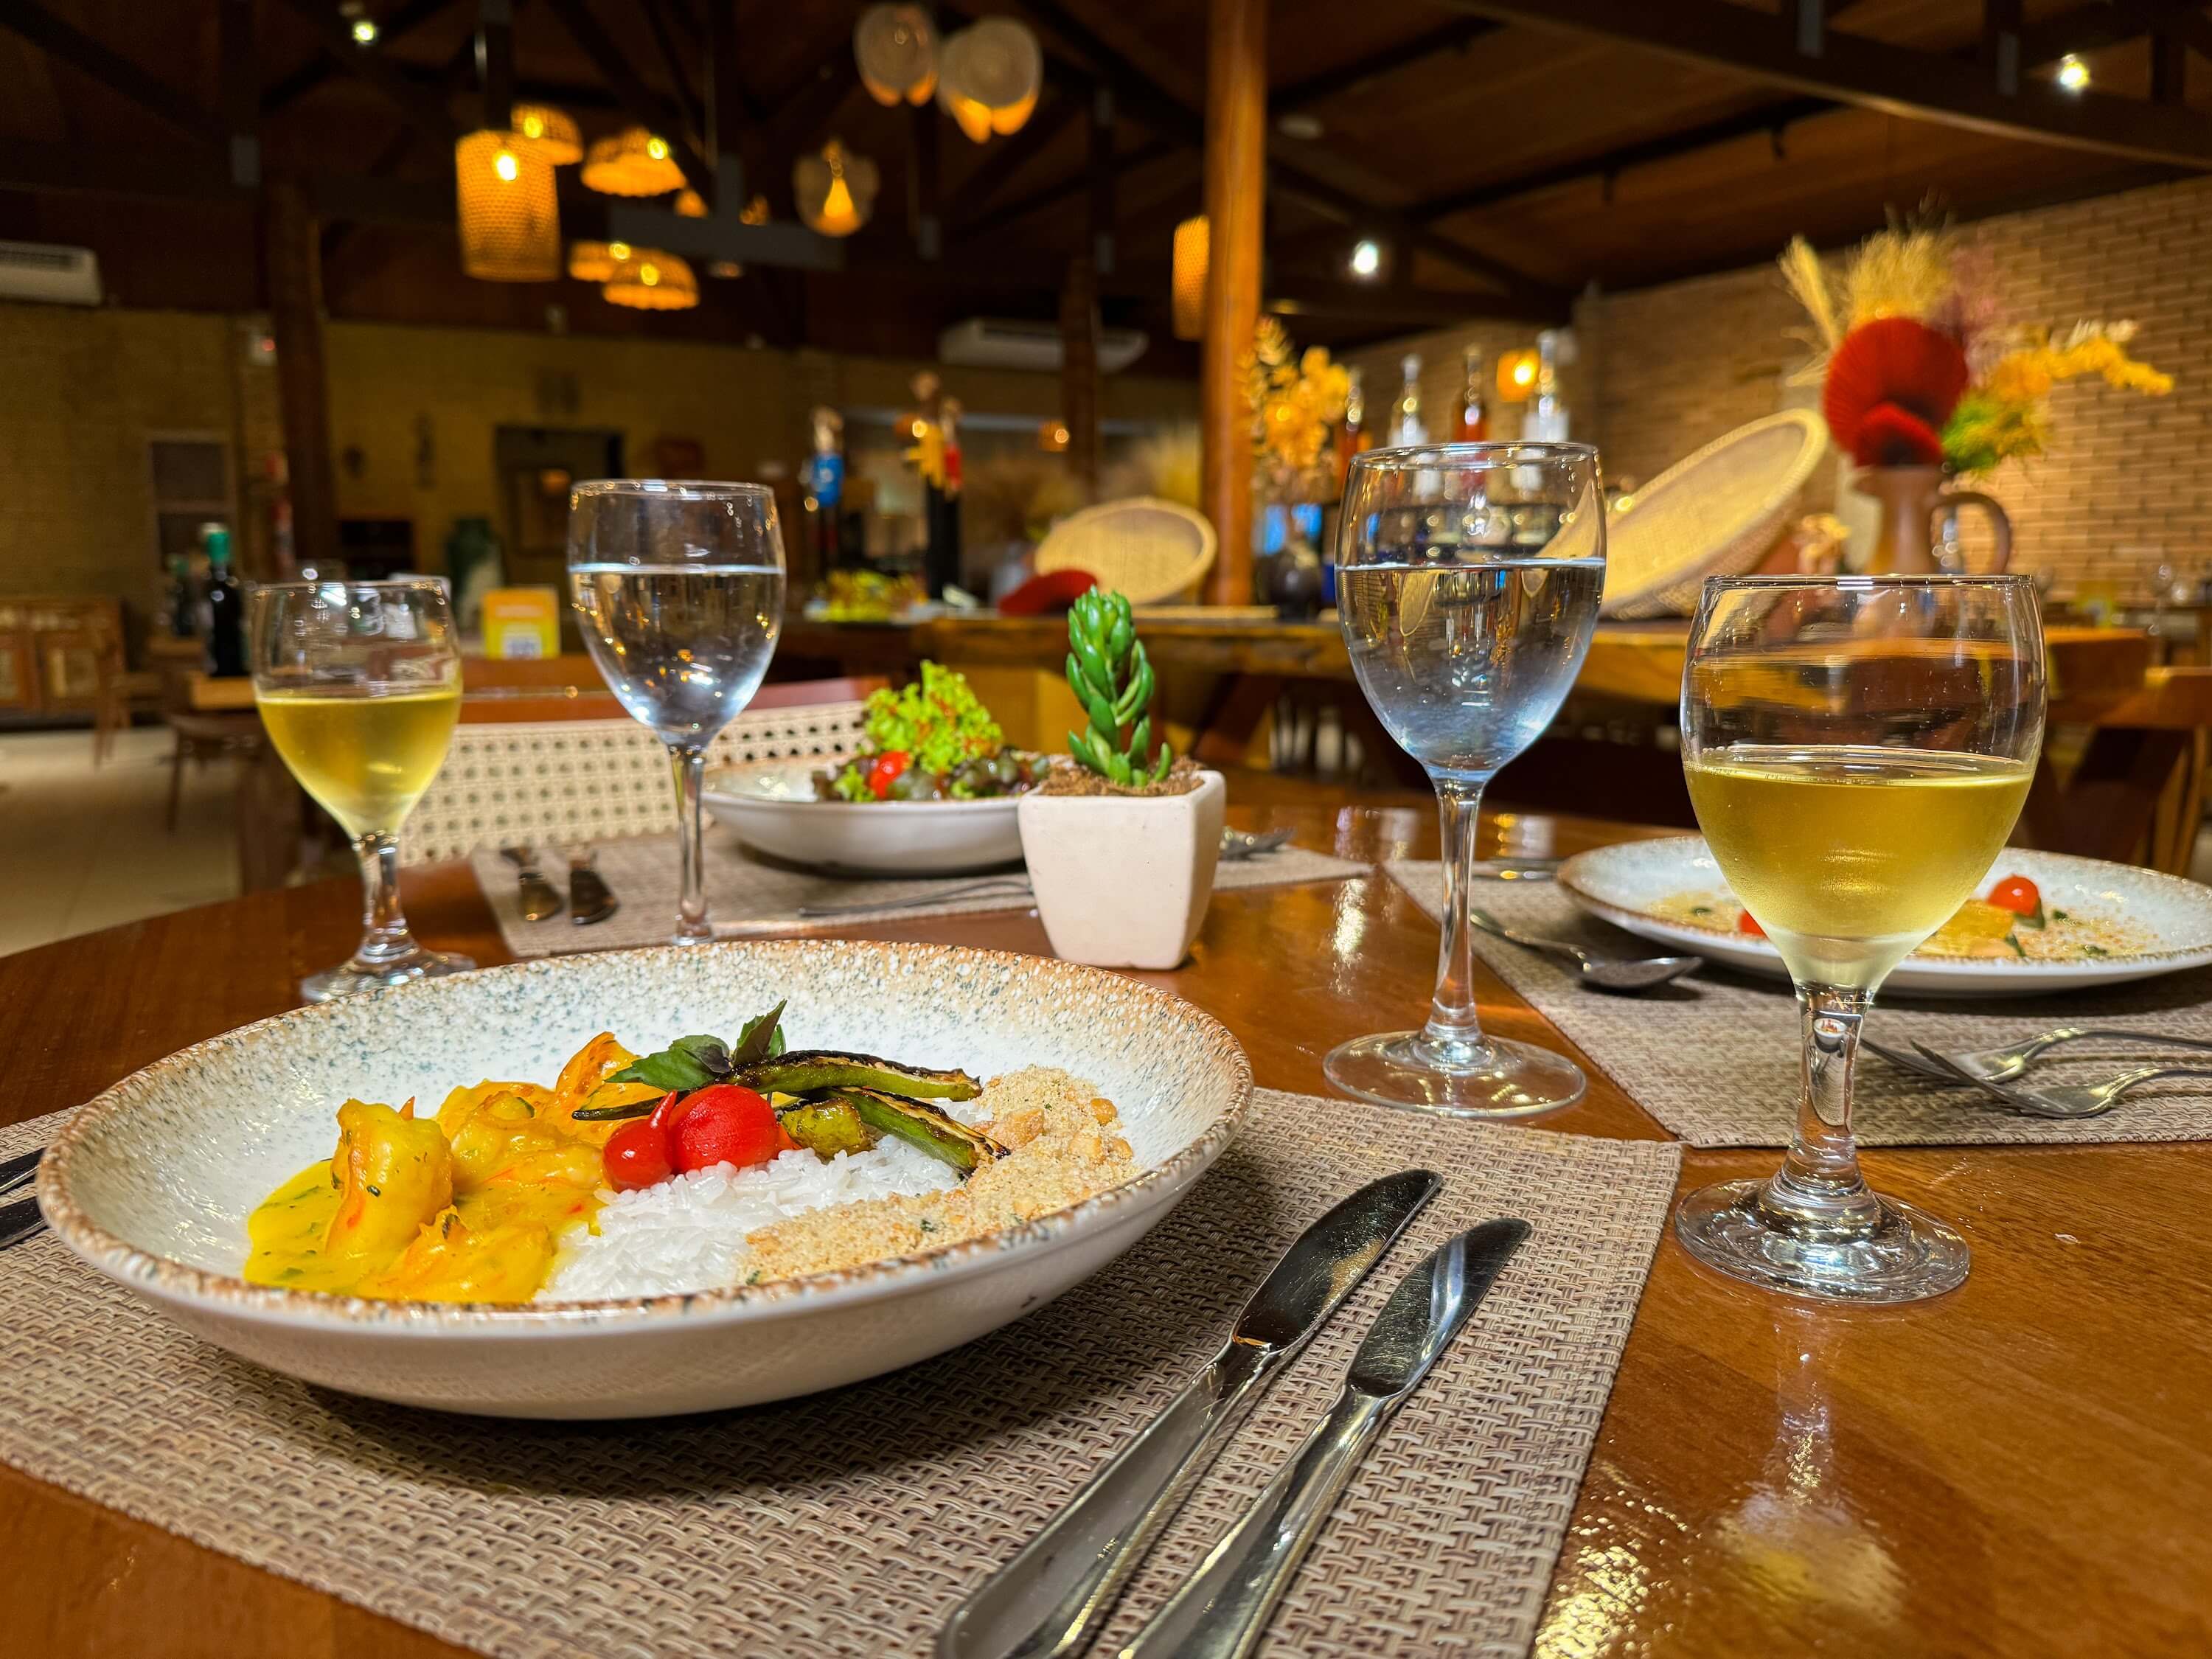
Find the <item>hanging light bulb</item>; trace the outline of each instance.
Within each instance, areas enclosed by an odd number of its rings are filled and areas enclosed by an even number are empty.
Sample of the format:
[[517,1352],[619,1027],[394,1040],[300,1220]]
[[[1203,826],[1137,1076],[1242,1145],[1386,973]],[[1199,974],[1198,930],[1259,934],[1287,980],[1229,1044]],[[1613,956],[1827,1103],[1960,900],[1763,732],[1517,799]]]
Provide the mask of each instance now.
[[510,113],[511,128],[518,148],[531,151],[556,167],[580,162],[585,153],[579,128],[574,119],[556,108],[541,104],[515,103]]
[[486,130],[465,135],[455,144],[455,173],[462,265],[466,274],[482,280],[534,282],[557,280],[562,267],[557,205],[552,164],[518,145],[509,132]]
[[619,262],[603,289],[603,297],[611,303],[644,310],[676,310],[695,307],[699,302],[698,283],[687,261],[657,249],[636,248]]
[[683,188],[684,178],[665,140],[641,127],[633,127],[612,137],[595,141],[587,150],[580,176],[585,186],[602,193],[629,197],[657,196]]
[[854,58],[863,86],[878,103],[894,107],[902,100],[919,106],[927,101],[938,82],[938,50],[934,30],[926,12],[913,4],[879,4],[862,13],[854,31]]
[[880,183],[878,169],[870,159],[848,154],[838,140],[831,139],[818,155],[802,156],[793,167],[793,191],[801,219],[819,234],[840,237],[853,234],[868,221]]

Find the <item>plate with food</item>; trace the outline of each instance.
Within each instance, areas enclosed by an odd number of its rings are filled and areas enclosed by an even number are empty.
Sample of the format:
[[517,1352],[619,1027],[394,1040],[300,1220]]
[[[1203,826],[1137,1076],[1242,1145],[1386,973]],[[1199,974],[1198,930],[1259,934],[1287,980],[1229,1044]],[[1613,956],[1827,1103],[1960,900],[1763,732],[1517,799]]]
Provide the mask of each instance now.
[[[1951,920],[1892,973],[1884,987],[1886,994],[1965,997],[2023,995],[2107,986],[2212,963],[2212,888],[2163,872],[2078,856],[2007,848]],[[1781,957],[1730,891],[1703,837],[1691,836],[1616,844],[1576,855],[1559,867],[1557,884],[1580,908],[1643,938],[1743,970],[1787,980]]]
[[756,849],[789,862],[859,873],[914,876],[969,872],[1017,862],[1022,855],[1015,802],[1046,775],[1047,757],[1013,748],[959,672],[925,661],[918,681],[899,690],[880,690],[869,699],[865,732],[854,752],[827,764],[768,761],[708,774],[703,799],[707,811]]
[[786,940],[571,956],[437,980],[283,1014],[188,1048],[129,1077],[78,1111],[46,1154],[38,1195],[52,1229],[85,1261],[205,1340],[260,1364],[331,1389],[449,1411],[544,1418],[638,1417],[749,1405],[836,1387],[923,1359],[991,1330],[1077,1284],[1141,1237],[1223,1151],[1249,1104],[1250,1069],[1230,1033],[1178,997],[1117,975],[1048,959],[921,945]]

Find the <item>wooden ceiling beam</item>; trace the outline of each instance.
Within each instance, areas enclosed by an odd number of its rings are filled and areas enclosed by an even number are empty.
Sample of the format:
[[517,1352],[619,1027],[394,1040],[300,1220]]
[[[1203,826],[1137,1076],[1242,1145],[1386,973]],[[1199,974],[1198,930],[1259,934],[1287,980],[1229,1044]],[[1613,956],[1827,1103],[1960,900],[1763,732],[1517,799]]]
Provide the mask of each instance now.
[[[343,64],[319,49],[307,62],[273,84],[261,96],[261,114],[264,119],[277,113],[343,72]],[[410,0],[410,3],[380,21],[377,51],[388,47],[446,11],[457,0]]]
[[[1269,190],[1293,198],[1331,216],[1363,226],[1479,276],[1518,303],[1548,306],[1564,313],[1571,301],[1564,293],[1549,289],[1508,264],[1406,218],[1402,214],[1338,187],[1292,164],[1270,159]],[[1111,88],[1125,112],[1162,136],[1203,150],[1204,116],[1153,81],[1054,0],[1022,0],[1022,8],[1087,62],[1091,71]],[[1070,72],[1048,52],[1047,74]],[[955,4],[946,9],[967,15],[966,7]]]
[[1083,102],[1055,87],[1017,134],[990,149],[957,192],[963,209],[951,228],[956,233],[963,232],[989,211],[994,198],[1055,141],[1084,111]]
[[[962,225],[964,236],[984,237],[1038,212],[1070,200],[1090,191],[1091,175],[1087,166],[1084,170],[1028,193]],[[1123,178],[1169,155],[1188,150],[1189,147],[1172,138],[1156,137],[1118,155],[1115,160],[1115,172]]]
[[1662,6],[1640,0],[1447,0],[1456,9],[1534,28],[1600,39],[1907,118],[1933,121],[1993,136],[2212,171],[2212,119],[2183,108],[2089,92],[2069,94],[2041,81],[2023,81],[2015,93],[2002,92],[1991,76],[1965,69],[1952,58],[1832,31],[1826,32],[1819,57],[1803,55],[1778,31],[1748,27],[1743,9],[1719,0],[1673,0]]
[[374,49],[362,49],[353,41],[348,23],[334,6],[314,0],[288,0],[289,9],[315,32],[325,55],[335,62],[340,72],[363,80],[425,131],[448,142],[457,134],[446,95],[413,79],[396,63]]
[[52,58],[67,64],[123,98],[207,144],[226,145],[230,135],[224,119],[202,107],[173,86],[30,0],[0,0],[0,26],[22,37]]
[[684,114],[664,100],[644,82],[589,7],[589,0],[547,0],[548,7],[614,92],[620,105],[632,120],[665,139],[687,184],[711,204],[716,200],[714,174],[686,132]]
[[641,8],[676,103],[692,133],[704,144],[711,146],[713,136],[709,133],[703,100],[694,94],[683,52],[674,38],[673,25],[666,0],[642,0]]
[[1458,20],[1288,86],[1270,96],[1270,116],[1276,118],[1366,87],[1369,83],[1432,58],[1466,52],[1478,40],[1504,27],[1492,20],[1476,17]]

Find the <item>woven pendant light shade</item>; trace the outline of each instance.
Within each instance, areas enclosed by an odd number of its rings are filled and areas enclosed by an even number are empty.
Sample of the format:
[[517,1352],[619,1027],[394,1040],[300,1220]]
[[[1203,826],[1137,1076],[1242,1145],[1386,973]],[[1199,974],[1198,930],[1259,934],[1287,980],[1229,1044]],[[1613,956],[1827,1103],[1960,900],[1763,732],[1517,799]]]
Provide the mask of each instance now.
[[747,202],[739,213],[740,222],[749,225],[760,225],[769,222],[770,216],[769,204],[765,195],[757,193]]
[[927,12],[914,4],[878,4],[863,12],[854,31],[855,61],[863,86],[878,103],[894,107],[902,100],[919,106],[928,101],[938,81],[937,42]]
[[1171,307],[1174,335],[1180,339],[1199,339],[1203,334],[1204,301],[1210,251],[1210,230],[1208,219],[1201,215],[1178,223],[1172,240]]
[[685,188],[678,193],[673,204],[674,210],[678,216],[695,218],[708,217],[709,210],[702,197],[695,190]]
[[562,252],[553,165],[514,143],[510,133],[483,130],[465,136],[456,142],[455,160],[460,246],[464,270],[470,276],[489,281],[536,282],[557,280],[562,271]]
[[1022,128],[1035,108],[1042,82],[1042,53],[1036,35],[1024,25],[1009,18],[989,16],[951,38],[942,51],[937,94],[939,104],[974,143],[985,143],[993,134],[1009,135]]
[[617,264],[602,294],[610,303],[645,310],[677,310],[690,308],[700,303],[696,278],[685,260],[657,249],[636,248]]
[[832,138],[818,155],[802,156],[793,166],[793,192],[801,220],[819,234],[840,237],[853,234],[868,221],[880,183],[879,173],[872,161],[848,153],[838,141]]
[[632,248],[628,243],[584,240],[569,244],[568,259],[568,275],[574,280],[603,283],[611,279],[619,261],[629,257]]
[[555,167],[573,165],[581,161],[585,152],[578,125],[564,112],[550,106],[516,102],[511,108],[510,127],[519,145],[532,151]]
[[582,184],[600,193],[628,197],[657,196],[683,188],[685,180],[666,141],[642,127],[634,127],[613,137],[595,141],[588,149],[580,173]]

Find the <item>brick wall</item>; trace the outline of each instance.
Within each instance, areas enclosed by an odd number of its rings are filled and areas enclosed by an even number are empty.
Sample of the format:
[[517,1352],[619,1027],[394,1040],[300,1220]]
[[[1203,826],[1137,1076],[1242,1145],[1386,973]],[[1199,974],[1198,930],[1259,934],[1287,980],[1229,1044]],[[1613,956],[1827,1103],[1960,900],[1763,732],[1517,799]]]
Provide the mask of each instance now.
[[[2000,318],[2063,326],[2081,319],[2134,318],[2142,326],[2135,349],[2178,379],[2173,396],[2156,401],[2078,382],[2053,392],[2050,449],[2034,462],[2009,464],[1983,485],[2004,503],[2015,526],[2016,568],[2051,574],[2062,594],[2086,581],[2114,581],[2124,598],[2147,598],[2150,571],[2164,562],[2187,574],[2212,564],[2212,181],[2187,181],[1982,221],[1964,228],[1966,242],[1984,252]],[[1732,427],[1814,394],[1784,383],[1806,351],[1792,334],[1806,323],[1771,264],[1649,289],[1583,298],[1576,309],[1582,360],[1566,380],[1576,436],[1601,445],[1608,477],[1644,480]],[[1423,351],[1425,404],[1443,410],[1456,384],[1459,343],[1474,335],[1492,351],[1529,343],[1533,330],[1483,324],[1354,354],[1370,380],[1395,388],[1401,349]],[[1838,468],[1826,465],[1807,489],[1805,510],[1824,510],[1836,501]]]

